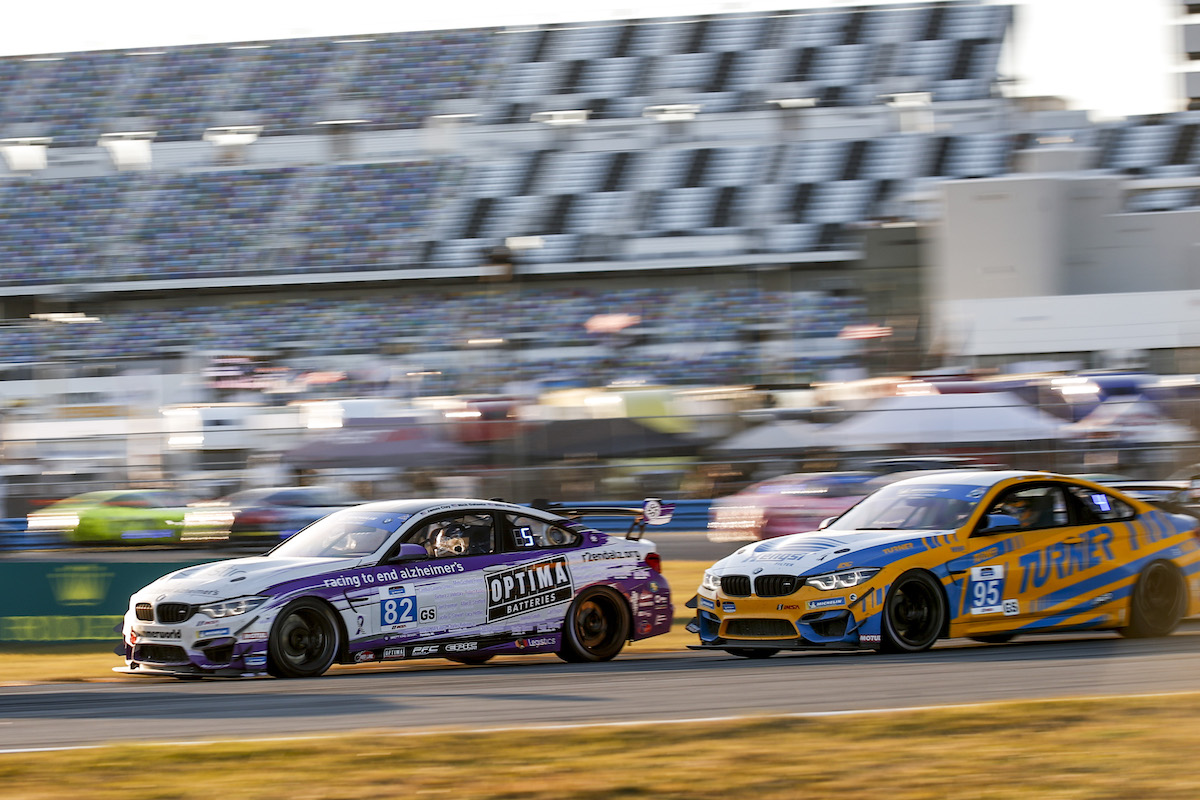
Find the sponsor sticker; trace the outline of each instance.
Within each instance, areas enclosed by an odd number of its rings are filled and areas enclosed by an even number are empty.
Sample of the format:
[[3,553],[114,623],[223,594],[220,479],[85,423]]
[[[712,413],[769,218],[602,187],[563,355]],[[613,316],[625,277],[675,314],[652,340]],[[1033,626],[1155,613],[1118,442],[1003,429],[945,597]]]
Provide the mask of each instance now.
[[583,561],[588,562],[607,560],[616,560],[630,558],[639,558],[641,554],[639,550],[606,550],[595,552],[584,552],[582,555]]
[[445,652],[470,652],[478,649],[478,642],[455,642],[444,645]]
[[265,667],[267,662],[267,657],[264,655],[254,655],[250,656],[246,656],[243,661],[248,668],[258,668]]
[[715,602],[709,598],[703,597],[699,597],[698,602],[699,606],[711,610],[715,610]]
[[540,637],[536,638],[525,638],[516,640],[514,644],[517,649],[521,649],[553,646],[557,644],[557,639],[552,637]]
[[881,635],[875,634],[860,634],[859,638],[860,642],[868,644],[873,643],[881,643]]
[[411,650],[411,655],[414,657],[436,655],[440,649],[440,645],[428,645],[424,646],[414,646]]
[[574,594],[572,577],[565,556],[557,556],[521,565],[485,576],[488,594],[487,621],[492,622],[501,620],[553,605],[570,601]]
[[806,605],[807,609],[817,609],[846,606],[846,597],[834,597],[808,601]]
[[376,655],[374,651],[361,651],[356,653],[354,659],[356,663],[362,663],[371,662],[376,660]]
[[725,613],[736,613],[736,604],[732,602],[726,601],[722,603],[722,611]]
[[258,631],[254,632],[247,632],[240,637],[244,641],[263,641],[267,640],[269,635],[268,632],[262,631]]
[[142,640],[159,641],[182,640],[182,629],[163,629],[145,628],[141,630],[136,630],[132,631]]
[[406,648],[402,647],[392,647],[383,649],[381,658],[384,660],[391,660],[402,659],[406,657]]
[[197,630],[195,634],[197,639],[217,637],[230,635],[230,629],[227,627],[224,628],[206,629]]

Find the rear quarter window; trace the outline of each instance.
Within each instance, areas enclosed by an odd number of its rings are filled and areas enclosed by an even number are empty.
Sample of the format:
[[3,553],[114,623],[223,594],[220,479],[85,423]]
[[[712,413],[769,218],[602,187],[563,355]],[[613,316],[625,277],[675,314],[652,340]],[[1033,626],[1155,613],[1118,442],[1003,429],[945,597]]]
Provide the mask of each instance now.
[[1086,512],[1096,519],[1103,521],[1117,521],[1130,519],[1136,516],[1136,511],[1132,506],[1119,498],[1102,491],[1089,489],[1082,487],[1072,486],[1069,491],[1080,501]]

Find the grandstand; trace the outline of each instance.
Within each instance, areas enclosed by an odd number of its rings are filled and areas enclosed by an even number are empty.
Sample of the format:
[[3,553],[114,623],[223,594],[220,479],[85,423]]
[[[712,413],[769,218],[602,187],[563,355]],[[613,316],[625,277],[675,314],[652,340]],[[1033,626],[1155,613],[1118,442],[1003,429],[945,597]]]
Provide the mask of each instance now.
[[[143,366],[182,371],[185,352],[272,352],[296,365],[391,363],[441,372],[435,388],[461,393],[546,373],[580,382],[634,375],[667,382],[799,382],[857,360],[857,345],[836,338],[847,324],[886,321],[864,300],[853,269],[864,257],[863,231],[898,220],[930,220],[943,182],[1008,176],[1032,153],[1090,146],[1080,167],[1101,174],[1161,178],[1195,177],[1200,161],[1194,113],[1092,126],[1084,113],[1034,107],[1001,96],[997,64],[1013,18],[1012,7],[956,0],[843,8],[253,42],[0,58],[0,242],[1,360],[11,377],[34,377],[36,365],[55,362],[57,374],[111,374]],[[1148,213],[1197,205],[1194,187],[1131,193],[1128,211]],[[599,313],[628,313],[640,321],[619,336],[588,336],[582,324]],[[15,321],[45,311],[82,311],[104,320],[90,327]],[[479,360],[462,343],[485,338],[510,343]],[[506,257],[514,263],[514,281],[487,282]]]

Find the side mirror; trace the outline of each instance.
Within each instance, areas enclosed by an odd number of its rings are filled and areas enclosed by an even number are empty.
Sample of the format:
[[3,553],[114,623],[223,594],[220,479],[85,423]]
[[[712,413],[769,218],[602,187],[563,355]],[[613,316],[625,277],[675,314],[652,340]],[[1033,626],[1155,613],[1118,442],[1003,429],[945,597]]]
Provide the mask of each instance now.
[[997,530],[1018,528],[1020,524],[1019,520],[1015,517],[1005,514],[988,514],[985,519],[985,523],[979,533],[986,533],[993,532]]
[[837,517],[832,516],[824,519],[818,524],[817,530],[822,530],[828,527]]
[[395,562],[402,561],[408,561],[428,558],[429,556],[424,546],[411,543],[404,543],[400,545],[399,550],[389,561]]

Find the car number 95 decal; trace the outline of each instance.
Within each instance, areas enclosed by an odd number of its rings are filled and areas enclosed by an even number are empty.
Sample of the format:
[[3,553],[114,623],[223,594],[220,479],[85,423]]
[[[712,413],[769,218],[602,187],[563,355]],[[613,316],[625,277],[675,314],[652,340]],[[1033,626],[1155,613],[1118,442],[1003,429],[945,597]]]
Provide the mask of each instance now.
[[1004,610],[1002,603],[1004,584],[1005,568],[1002,564],[993,566],[980,566],[972,567],[970,571],[971,578],[968,589],[970,606],[969,610],[971,614],[982,614],[999,613]]

